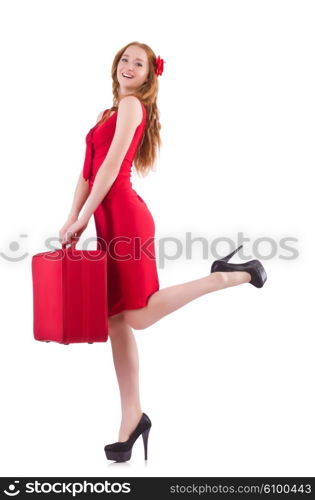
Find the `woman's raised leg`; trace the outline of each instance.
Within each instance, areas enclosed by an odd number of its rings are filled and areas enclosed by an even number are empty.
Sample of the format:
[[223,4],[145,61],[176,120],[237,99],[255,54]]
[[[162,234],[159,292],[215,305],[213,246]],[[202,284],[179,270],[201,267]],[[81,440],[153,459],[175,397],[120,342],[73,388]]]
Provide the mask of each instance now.
[[241,284],[250,282],[252,276],[247,272],[241,271],[231,272],[214,272],[205,277],[184,283],[168,287],[157,291],[151,295],[146,306],[142,308],[130,310],[125,310],[123,313],[127,324],[137,330],[145,329],[165,316],[178,309],[193,300],[205,294]]

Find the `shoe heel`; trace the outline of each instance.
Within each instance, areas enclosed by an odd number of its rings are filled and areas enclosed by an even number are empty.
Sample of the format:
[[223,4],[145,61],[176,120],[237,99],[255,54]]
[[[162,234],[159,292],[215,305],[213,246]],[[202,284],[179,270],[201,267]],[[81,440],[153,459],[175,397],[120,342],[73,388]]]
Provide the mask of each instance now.
[[148,437],[150,430],[150,428],[147,428],[142,434],[142,435],[144,446],[145,460],[147,460],[147,451],[148,441]]
[[228,255],[218,260],[221,260],[226,262],[230,261],[228,260],[244,246],[242,245],[239,246],[239,247]]

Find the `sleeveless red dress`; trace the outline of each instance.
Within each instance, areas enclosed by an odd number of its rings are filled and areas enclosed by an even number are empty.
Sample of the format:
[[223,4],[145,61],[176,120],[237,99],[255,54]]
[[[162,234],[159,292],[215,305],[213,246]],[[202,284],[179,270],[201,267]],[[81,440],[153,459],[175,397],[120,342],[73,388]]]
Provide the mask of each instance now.
[[[145,202],[132,187],[131,178],[131,170],[134,157],[144,132],[146,123],[146,109],[141,101],[143,113],[142,121],[136,129],[135,133],[121,166],[118,175],[107,194],[94,212],[94,217],[97,236],[97,248],[107,251],[108,317],[126,310],[145,307],[150,296],[159,289],[159,281],[156,262],[154,242],[155,226],[153,218]],[[86,152],[82,175],[89,183],[89,190],[91,191],[96,174],[106,156],[114,136],[118,110],[100,125],[95,125],[88,133],[86,137]]]

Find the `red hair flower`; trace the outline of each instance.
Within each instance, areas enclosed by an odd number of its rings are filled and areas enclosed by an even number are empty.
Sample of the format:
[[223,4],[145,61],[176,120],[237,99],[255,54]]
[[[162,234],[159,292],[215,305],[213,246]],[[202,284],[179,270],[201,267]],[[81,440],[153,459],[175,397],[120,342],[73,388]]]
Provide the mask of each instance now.
[[156,58],[156,69],[155,73],[157,76],[162,75],[164,67],[164,60],[158,56]]

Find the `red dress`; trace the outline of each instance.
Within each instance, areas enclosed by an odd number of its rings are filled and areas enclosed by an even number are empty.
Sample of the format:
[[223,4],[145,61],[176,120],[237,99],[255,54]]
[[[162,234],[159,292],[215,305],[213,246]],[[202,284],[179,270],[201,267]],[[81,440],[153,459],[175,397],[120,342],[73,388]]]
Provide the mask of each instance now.
[[[107,194],[95,211],[94,215],[97,237],[97,248],[107,251],[108,317],[124,310],[142,308],[146,305],[151,294],[160,289],[156,262],[154,242],[155,226],[153,218],[145,202],[132,187],[131,178],[131,168],[136,151],[144,132],[146,121],[146,109],[141,101],[143,113],[142,121],[136,129],[135,133],[121,166],[118,175]],[[117,117],[117,111],[100,125],[95,125],[88,133],[86,137],[86,152],[83,170],[83,178],[88,179],[90,192],[91,191],[96,174],[106,156],[114,136]]]

